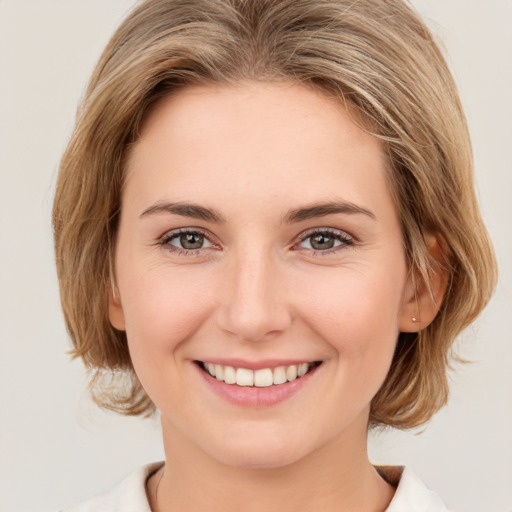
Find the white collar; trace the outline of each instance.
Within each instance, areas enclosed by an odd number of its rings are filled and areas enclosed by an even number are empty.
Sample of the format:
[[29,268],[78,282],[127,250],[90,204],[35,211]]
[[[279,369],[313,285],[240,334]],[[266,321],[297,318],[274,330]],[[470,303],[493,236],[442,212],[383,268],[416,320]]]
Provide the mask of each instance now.
[[449,512],[437,494],[427,488],[414,472],[408,468],[401,466],[376,466],[377,470],[385,480],[392,485],[396,486],[396,490],[392,500],[385,512]]
[[[151,512],[146,493],[146,482],[150,475],[162,467],[163,461],[143,466],[131,474],[119,484],[110,490],[78,505],[67,508],[63,512]],[[426,487],[421,481],[410,469],[399,466],[376,466],[377,471],[391,484],[397,486],[395,494],[389,506],[385,512],[449,512],[437,495]]]

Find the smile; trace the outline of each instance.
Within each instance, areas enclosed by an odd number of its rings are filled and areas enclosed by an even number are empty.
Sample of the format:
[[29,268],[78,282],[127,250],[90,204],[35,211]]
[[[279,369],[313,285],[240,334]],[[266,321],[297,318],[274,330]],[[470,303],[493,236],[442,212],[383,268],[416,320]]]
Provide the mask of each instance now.
[[229,366],[200,361],[198,361],[200,367],[206,372],[217,380],[227,384],[245,387],[257,387],[261,388],[281,385],[293,381],[302,377],[321,364],[321,361],[307,362],[272,368],[263,368],[255,370],[244,368],[237,368]]

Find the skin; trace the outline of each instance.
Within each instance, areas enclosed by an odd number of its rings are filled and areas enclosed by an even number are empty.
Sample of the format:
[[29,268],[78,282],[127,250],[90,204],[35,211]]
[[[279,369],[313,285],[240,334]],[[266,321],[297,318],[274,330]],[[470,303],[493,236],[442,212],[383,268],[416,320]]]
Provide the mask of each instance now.
[[[399,331],[416,331],[430,322],[437,312],[423,291],[414,289],[407,269],[399,220],[386,180],[386,163],[381,142],[359,128],[342,105],[318,91],[293,83],[245,83],[234,86],[201,86],[186,89],[160,102],[147,116],[139,138],[130,151],[115,256],[116,291],[110,295],[109,319],[116,328],[126,331],[133,364],[141,383],[160,411],[166,457],[165,472],[160,471],[148,481],[148,494],[153,510],[265,510],[384,511],[395,490],[380,477],[367,458],[366,439],[370,403],[388,372]],[[220,357],[250,360],[283,359],[323,362],[298,393],[271,407],[244,407],[228,402],[210,390],[194,361]],[[316,204],[342,202],[367,210],[314,215],[289,222],[283,221],[289,212]],[[167,203],[189,203],[214,210],[223,220],[193,218],[160,208]],[[196,251],[181,247],[177,229],[200,230],[205,243]],[[311,229],[333,235],[334,247],[313,250]]]

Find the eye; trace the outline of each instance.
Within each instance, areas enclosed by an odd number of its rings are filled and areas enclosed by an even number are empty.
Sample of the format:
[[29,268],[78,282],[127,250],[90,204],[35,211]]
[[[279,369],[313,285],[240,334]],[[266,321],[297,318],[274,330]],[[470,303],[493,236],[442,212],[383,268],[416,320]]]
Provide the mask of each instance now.
[[173,232],[167,233],[162,239],[160,243],[173,251],[191,252],[207,248],[214,246],[203,232],[196,230],[183,229]]
[[317,252],[335,252],[338,247],[340,248],[353,245],[354,241],[352,237],[341,231],[326,229],[322,229],[307,233],[301,237],[301,241],[298,245],[300,248],[307,249]]

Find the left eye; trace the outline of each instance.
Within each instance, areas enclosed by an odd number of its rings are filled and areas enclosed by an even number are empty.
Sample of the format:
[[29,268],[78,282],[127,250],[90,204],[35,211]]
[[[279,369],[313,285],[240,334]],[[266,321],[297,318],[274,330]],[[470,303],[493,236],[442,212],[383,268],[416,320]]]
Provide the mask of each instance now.
[[180,249],[187,250],[196,250],[201,249],[212,246],[212,244],[206,237],[203,233],[192,231],[185,232],[181,232],[172,234],[165,239],[164,243]]
[[348,236],[340,233],[335,233],[327,231],[317,231],[309,234],[304,237],[299,245],[301,248],[310,249],[316,251],[327,251],[343,245],[351,245],[352,241]]

